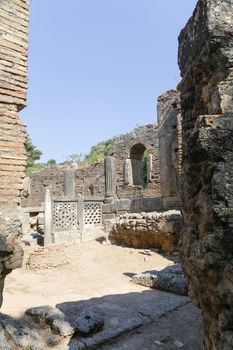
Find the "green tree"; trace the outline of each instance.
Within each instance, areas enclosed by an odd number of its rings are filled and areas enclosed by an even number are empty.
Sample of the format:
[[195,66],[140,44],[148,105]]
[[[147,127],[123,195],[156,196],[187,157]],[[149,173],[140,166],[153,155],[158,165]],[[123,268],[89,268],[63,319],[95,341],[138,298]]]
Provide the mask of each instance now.
[[46,164],[47,166],[51,166],[51,167],[56,165],[57,163],[55,159],[51,159],[49,160],[48,160]]
[[105,157],[114,153],[114,143],[112,139],[107,139],[109,140],[103,141],[98,143],[92,147],[90,153],[85,156],[84,161],[92,162],[96,162],[101,160]]
[[25,148],[27,157],[26,170],[33,167],[35,165],[35,161],[40,159],[42,155],[42,151],[41,151],[33,144],[31,139],[29,135],[28,134],[26,135]]

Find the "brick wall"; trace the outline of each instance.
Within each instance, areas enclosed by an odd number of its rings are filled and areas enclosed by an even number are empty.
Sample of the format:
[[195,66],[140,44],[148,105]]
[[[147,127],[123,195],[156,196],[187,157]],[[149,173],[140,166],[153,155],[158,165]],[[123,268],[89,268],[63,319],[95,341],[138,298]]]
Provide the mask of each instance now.
[[26,104],[27,76],[27,58],[28,36],[28,20],[29,12],[27,0],[19,0],[15,1],[1,0],[0,5],[0,18],[1,22],[0,29],[1,33],[0,38],[0,69],[1,73],[0,84],[0,204],[7,203],[19,203],[19,197],[23,182],[25,165],[25,151],[24,147],[25,135],[25,126],[19,119],[18,113]]

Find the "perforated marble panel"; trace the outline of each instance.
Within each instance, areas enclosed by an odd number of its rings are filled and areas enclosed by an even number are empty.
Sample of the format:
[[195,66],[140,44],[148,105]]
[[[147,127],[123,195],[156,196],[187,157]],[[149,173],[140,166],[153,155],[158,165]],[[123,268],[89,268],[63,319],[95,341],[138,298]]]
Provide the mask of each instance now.
[[87,225],[91,225],[102,224],[102,204],[100,203],[86,202],[84,206],[84,224]]
[[58,230],[74,230],[78,228],[77,207],[77,202],[66,202],[62,201],[64,202],[56,202],[54,203],[53,212],[53,223],[55,231]]

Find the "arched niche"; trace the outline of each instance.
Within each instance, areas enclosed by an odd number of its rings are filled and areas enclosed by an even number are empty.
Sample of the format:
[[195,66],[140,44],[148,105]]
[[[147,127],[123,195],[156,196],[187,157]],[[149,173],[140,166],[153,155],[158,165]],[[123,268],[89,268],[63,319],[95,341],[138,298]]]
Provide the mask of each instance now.
[[136,143],[138,144],[133,145],[130,150],[130,156],[132,172],[132,184],[135,185],[140,185],[142,186],[147,182],[146,177],[146,170],[145,161],[146,161],[145,157],[146,153],[146,146],[140,143]]

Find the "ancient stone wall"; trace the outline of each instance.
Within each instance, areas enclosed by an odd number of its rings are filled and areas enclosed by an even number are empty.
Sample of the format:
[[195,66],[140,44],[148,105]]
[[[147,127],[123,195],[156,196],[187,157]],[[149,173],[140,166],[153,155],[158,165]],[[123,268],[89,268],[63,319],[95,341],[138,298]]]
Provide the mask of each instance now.
[[19,119],[18,113],[26,104],[27,76],[28,17],[28,1],[24,0],[13,1],[1,0],[0,5],[0,15],[1,23],[0,28],[1,32],[0,43],[0,67],[1,71],[0,90],[0,129],[1,127],[0,140],[1,149],[0,154],[0,203],[19,203],[20,193],[22,186],[24,176],[25,162],[25,150],[24,146],[25,136],[25,126]]
[[179,86],[181,93],[182,122],[184,142],[182,192],[182,198],[184,225],[184,231],[182,241],[182,255],[183,267],[188,278],[190,294],[197,303],[203,312],[205,331],[205,349],[212,350],[222,350],[233,349],[233,237],[232,233],[233,223],[233,4],[231,0],[199,0],[192,17],[182,31],[179,38],[179,64],[182,76],[182,81]]
[[137,248],[156,248],[164,251],[171,252],[176,249],[182,227],[182,220],[180,211],[172,210],[163,212],[137,213],[126,213],[122,215],[118,215],[109,233],[109,239],[113,242],[125,246]]
[[[135,129],[130,133],[124,134],[114,138],[115,149],[113,157],[115,168],[114,172],[116,187],[116,196],[118,199],[127,198],[152,198],[160,195],[159,164],[157,142],[157,126],[150,124]],[[81,165],[77,168],[58,166],[45,168],[32,174],[30,184],[30,195],[26,197],[22,196],[22,207],[37,207],[42,205],[44,201],[44,185],[52,185],[54,198],[63,196],[64,186],[64,171],[67,169],[73,170],[75,174],[74,178],[75,182],[75,194],[82,194],[86,198],[90,198],[95,197],[104,199],[105,195],[105,170],[104,161],[94,163],[85,165]],[[138,158],[139,165],[146,167],[145,171],[150,177],[142,183],[137,185],[130,184],[126,181],[125,168],[126,160],[130,160],[130,151],[134,146],[139,144],[143,146],[147,155],[150,155],[149,162],[146,158],[146,162]],[[151,166],[150,170],[148,164]],[[142,179],[144,181],[142,172]]]
[[37,172],[33,173],[30,179],[30,194],[25,197],[22,193],[21,199],[21,203],[22,207],[39,207],[43,205],[45,196],[44,191],[44,185],[51,185],[53,189],[53,194],[54,198],[63,196],[64,186],[64,169],[56,167],[48,167],[50,168],[43,169]]
[[85,196],[85,198],[98,197],[105,199],[105,193],[104,160],[99,162],[90,164],[90,165],[79,167],[81,168],[76,169],[72,167],[67,167],[59,166],[49,167],[36,172],[31,175],[30,184],[30,195],[26,197],[22,196],[22,207],[38,207],[43,205],[44,201],[44,185],[51,185],[54,198],[62,197],[64,194],[64,171],[67,170],[74,171],[75,194],[81,194]]
[[0,307],[2,303],[2,293],[5,276],[15,268],[21,266],[22,258],[22,252],[17,243],[17,239],[21,231],[22,220],[21,213],[18,207],[20,200],[20,192],[23,186],[23,182],[26,160],[24,144],[25,140],[25,126],[19,119],[18,113],[26,104],[27,76],[27,58],[29,5],[28,0],[0,0],[0,68],[1,72],[0,87],[0,190],[0,296]]
[[179,208],[181,205],[179,191],[181,169],[182,147],[182,136],[180,102],[180,93],[176,90],[170,90],[158,97],[157,113],[158,117],[159,133],[158,132],[159,143],[160,178],[161,194],[163,201],[164,209]]
[[[135,128],[131,133],[127,133],[115,138],[115,149],[114,156],[116,160],[116,170],[117,198],[123,198],[148,197],[155,197],[160,195],[160,174],[158,152],[158,128],[156,124],[149,124]],[[139,184],[135,184],[127,179],[127,173],[126,168],[127,164],[127,160],[135,161],[132,157],[137,157],[137,145],[144,147],[148,163],[151,162],[151,164],[147,164],[147,178],[144,183]],[[136,149],[136,156],[132,154],[132,148]]]

